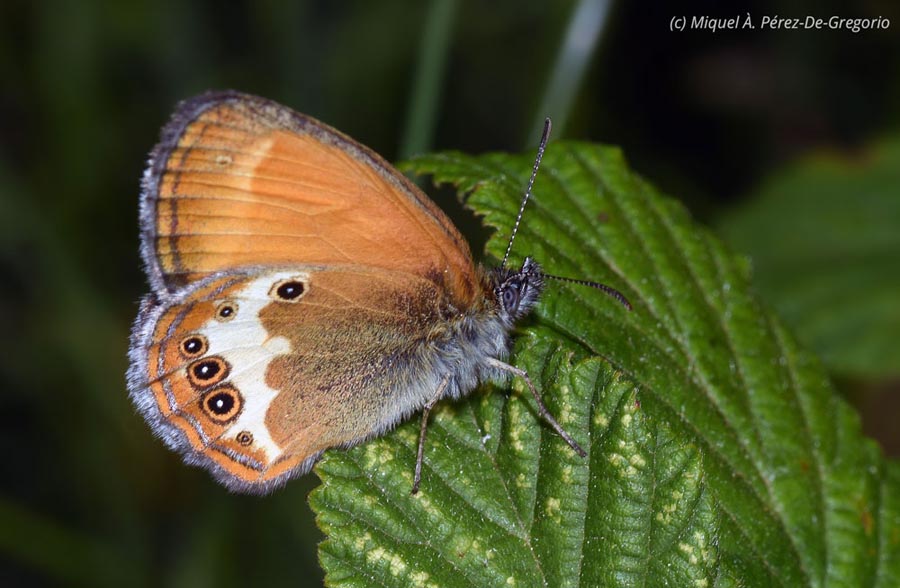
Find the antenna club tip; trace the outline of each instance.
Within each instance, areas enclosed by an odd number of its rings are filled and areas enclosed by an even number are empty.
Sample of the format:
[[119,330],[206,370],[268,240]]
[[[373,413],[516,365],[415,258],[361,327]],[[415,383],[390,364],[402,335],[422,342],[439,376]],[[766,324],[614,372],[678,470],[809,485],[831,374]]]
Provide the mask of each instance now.
[[633,311],[633,307],[627,298],[616,289],[609,287],[605,287],[604,291],[620,302],[626,309],[628,312]]
[[550,134],[552,129],[552,122],[550,117],[546,117],[544,122],[544,126],[541,141],[541,147],[544,147],[549,139]]

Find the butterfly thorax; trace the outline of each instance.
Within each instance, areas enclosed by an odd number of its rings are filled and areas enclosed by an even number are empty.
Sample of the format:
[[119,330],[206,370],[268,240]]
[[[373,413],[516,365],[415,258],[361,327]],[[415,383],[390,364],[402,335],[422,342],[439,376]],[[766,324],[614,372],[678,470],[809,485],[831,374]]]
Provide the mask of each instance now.
[[[415,344],[416,353],[410,364],[418,364],[416,372],[429,372],[429,380],[439,381],[446,375],[451,379],[444,396],[454,398],[467,394],[483,381],[504,376],[490,365],[489,359],[502,359],[508,356],[510,333],[516,321],[528,313],[537,301],[543,286],[543,276],[540,266],[527,257],[521,269],[497,268],[481,272],[482,293],[469,308],[463,310],[450,319],[435,324],[427,345]],[[416,403],[424,403],[427,399],[423,390]]]

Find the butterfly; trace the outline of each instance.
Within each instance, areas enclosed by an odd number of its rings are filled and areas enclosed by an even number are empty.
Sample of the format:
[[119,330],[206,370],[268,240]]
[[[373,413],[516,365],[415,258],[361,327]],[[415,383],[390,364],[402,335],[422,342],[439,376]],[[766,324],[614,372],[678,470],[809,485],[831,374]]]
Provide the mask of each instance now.
[[[531,257],[517,270],[505,265],[488,271],[475,264],[466,241],[442,211],[415,185],[374,152],[327,125],[267,99],[228,91],[203,94],[180,103],[150,156],[143,178],[140,205],[141,252],[151,291],[142,301],[131,334],[127,380],[131,400],[156,434],[189,464],[205,467],[231,491],[265,494],[309,470],[328,447],[349,447],[384,433],[417,411],[423,412],[412,492],[419,488],[429,410],[440,400],[461,398],[482,382],[511,374],[523,378],[536,400],[540,415],[579,455],[585,453],[546,409],[526,372],[506,363],[513,324],[533,308],[548,276]],[[549,131],[548,123],[522,207],[530,193]],[[606,285],[580,282],[603,290],[629,305],[622,295]]]

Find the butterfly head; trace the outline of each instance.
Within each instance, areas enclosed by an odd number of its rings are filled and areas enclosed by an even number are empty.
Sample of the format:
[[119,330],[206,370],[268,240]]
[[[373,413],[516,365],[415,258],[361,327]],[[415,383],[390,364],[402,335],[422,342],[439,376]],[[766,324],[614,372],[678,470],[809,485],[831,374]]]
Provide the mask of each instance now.
[[526,315],[536,303],[544,286],[544,275],[540,265],[530,257],[526,257],[521,269],[516,270],[505,267],[496,268],[492,274],[493,293],[500,310],[501,316],[507,321],[511,323]]

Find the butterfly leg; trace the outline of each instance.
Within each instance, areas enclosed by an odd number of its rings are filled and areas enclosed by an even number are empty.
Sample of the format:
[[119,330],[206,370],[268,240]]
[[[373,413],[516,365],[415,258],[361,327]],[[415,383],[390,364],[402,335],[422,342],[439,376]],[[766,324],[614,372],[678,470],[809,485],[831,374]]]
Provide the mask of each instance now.
[[490,357],[487,362],[490,366],[513,374],[523,379],[528,386],[537,404],[539,415],[569,444],[572,449],[582,457],[586,457],[588,455],[573,438],[567,433],[551,414],[544,405],[540,396],[526,371]]
[[431,410],[440,399],[449,384],[451,376],[448,374],[444,376],[434,394],[424,407],[423,412],[420,429],[420,434],[418,446],[413,485],[411,493],[414,495],[418,493],[421,477],[421,473],[428,419]]

